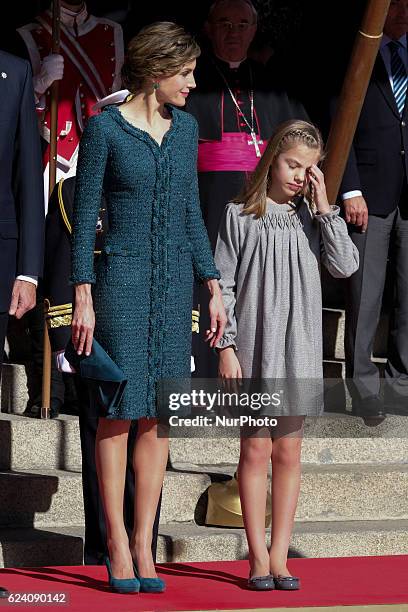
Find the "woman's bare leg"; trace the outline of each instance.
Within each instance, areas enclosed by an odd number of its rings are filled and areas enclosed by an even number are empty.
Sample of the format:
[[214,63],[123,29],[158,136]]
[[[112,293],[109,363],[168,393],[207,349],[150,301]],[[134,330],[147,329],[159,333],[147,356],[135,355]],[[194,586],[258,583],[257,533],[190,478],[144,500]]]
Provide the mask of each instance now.
[[281,437],[273,439],[272,446],[272,523],[270,557],[270,570],[273,575],[290,576],[287,566],[287,558],[289,546],[299,494],[301,475],[301,466],[300,462],[302,438],[302,426],[303,420],[298,418],[299,429]]
[[267,477],[268,467],[272,450],[272,441],[268,434],[267,437],[242,437],[238,470],[238,480],[241,504],[249,551],[249,560],[252,577],[269,575],[269,558],[265,540],[265,519],[267,492]]
[[142,577],[151,578],[157,577],[153,561],[151,548],[152,540],[152,531],[164,478],[168,455],[168,437],[157,437],[157,421],[153,419],[143,419],[138,420],[138,432],[134,447],[133,462],[135,477],[135,494],[134,525],[130,545],[133,557],[137,563],[138,571]]
[[107,534],[107,545],[111,562],[113,576],[119,579],[134,578],[134,574],[128,540],[123,517],[123,506],[126,466],[127,462],[127,441],[130,424],[130,420],[119,420],[100,418],[96,438],[96,463],[100,493],[104,509]]

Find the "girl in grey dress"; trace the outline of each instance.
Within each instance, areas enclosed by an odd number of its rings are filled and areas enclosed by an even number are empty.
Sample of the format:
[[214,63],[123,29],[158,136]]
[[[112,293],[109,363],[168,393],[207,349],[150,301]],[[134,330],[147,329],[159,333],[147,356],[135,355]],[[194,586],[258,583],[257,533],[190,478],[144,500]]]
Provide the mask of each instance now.
[[[300,380],[322,381],[322,312],[320,268],[321,261],[334,277],[348,277],[359,268],[358,253],[348,235],[346,224],[339,215],[339,208],[328,204],[323,174],[317,165],[323,154],[323,144],[319,131],[308,122],[292,120],[280,126],[270,141],[249,184],[237,201],[227,206],[220,227],[215,256],[216,264],[221,274],[221,289],[228,320],[223,336],[217,344],[220,376],[225,379],[286,379],[288,389],[293,389]],[[299,589],[299,579],[290,575],[287,566],[287,555],[300,486],[300,462],[303,416],[291,416],[289,434],[282,429],[282,417],[278,418],[278,427],[252,431],[241,436],[241,449],[238,473],[241,501],[249,549],[250,574],[249,587],[259,589]],[[265,511],[269,460],[273,464],[271,548],[269,554],[265,544]],[[309,414],[307,407],[293,405],[293,395],[290,393],[289,404],[281,414],[302,415]]]

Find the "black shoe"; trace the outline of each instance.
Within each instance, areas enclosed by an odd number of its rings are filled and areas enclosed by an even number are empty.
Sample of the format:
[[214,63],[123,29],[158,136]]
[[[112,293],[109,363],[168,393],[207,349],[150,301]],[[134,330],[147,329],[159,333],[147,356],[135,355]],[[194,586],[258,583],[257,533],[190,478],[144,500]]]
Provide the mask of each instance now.
[[386,417],[386,413],[383,402],[381,400],[376,394],[368,397],[353,401],[353,414],[362,418],[364,422],[367,426],[376,426],[383,422]]
[[3,587],[0,586],[0,599],[4,599],[8,598],[10,594],[8,590]]
[[[41,406],[38,404],[34,404],[28,407],[27,407],[22,416],[33,418],[41,418]],[[51,400],[50,414],[50,418],[53,419],[58,418],[60,413],[61,403],[59,400],[55,400]]]
[[300,578],[293,576],[282,576],[274,576],[275,588],[278,590],[300,590]]
[[249,577],[248,582],[248,588],[255,590],[261,591],[270,590],[274,590],[275,586],[274,579],[272,575],[266,575],[268,576],[253,577]]

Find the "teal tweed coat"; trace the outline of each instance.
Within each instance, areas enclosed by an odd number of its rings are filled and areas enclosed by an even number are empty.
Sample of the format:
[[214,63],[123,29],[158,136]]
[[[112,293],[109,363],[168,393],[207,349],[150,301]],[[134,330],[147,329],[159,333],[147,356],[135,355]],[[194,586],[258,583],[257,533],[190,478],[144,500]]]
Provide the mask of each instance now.
[[[95,337],[124,373],[128,381],[122,401],[112,418],[133,419],[156,416],[156,384],[160,378],[190,377],[191,321],[193,274],[200,281],[219,277],[213,258],[199,203],[196,168],[198,131],[195,119],[183,111],[171,106],[172,123],[160,146],[147,132],[137,128],[127,121],[116,106],[108,106],[101,114],[90,119],[84,131],[80,145],[74,206],[72,245],[72,284],[93,283],[93,295],[96,318]],[[95,232],[102,192],[106,197],[109,226],[103,254],[94,271],[94,250]]]

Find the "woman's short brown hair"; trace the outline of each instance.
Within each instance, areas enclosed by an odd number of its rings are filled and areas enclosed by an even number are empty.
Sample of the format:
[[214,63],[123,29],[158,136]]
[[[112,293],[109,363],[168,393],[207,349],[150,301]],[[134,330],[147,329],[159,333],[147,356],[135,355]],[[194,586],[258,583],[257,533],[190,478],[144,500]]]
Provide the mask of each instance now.
[[183,66],[197,58],[200,54],[200,49],[193,37],[180,26],[172,22],[156,22],[145,27],[130,41],[122,69],[122,85],[134,93],[140,90],[145,80],[150,78],[154,79],[160,76],[171,76],[181,70]]

